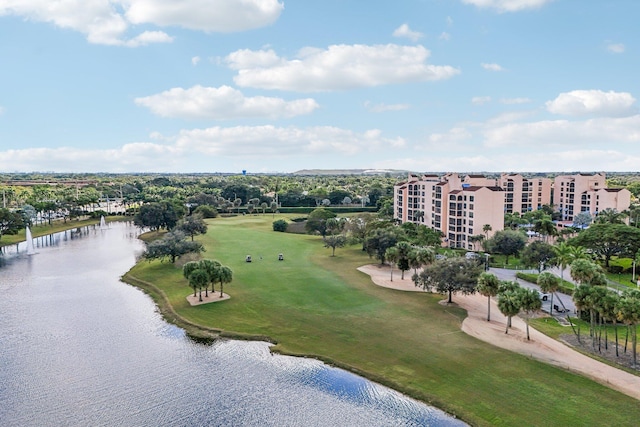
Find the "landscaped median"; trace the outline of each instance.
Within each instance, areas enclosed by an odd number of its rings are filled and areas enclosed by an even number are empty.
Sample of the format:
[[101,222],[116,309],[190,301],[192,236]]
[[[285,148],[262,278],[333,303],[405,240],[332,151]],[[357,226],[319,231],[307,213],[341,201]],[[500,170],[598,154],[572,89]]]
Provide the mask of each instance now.
[[[439,407],[475,425],[634,425],[640,417],[640,402],[580,376],[486,344],[461,332],[460,326],[467,313],[463,309],[438,304],[442,296],[425,293],[396,291],[373,285],[369,277],[357,270],[358,266],[375,262],[364,253],[359,245],[336,250],[336,257],[331,257],[331,250],[324,247],[320,237],[273,232],[271,226],[273,219],[271,215],[220,218],[209,221],[209,232],[199,238],[206,248],[205,257],[218,260],[233,269],[233,281],[224,288],[231,298],[220,303],[190,306],[185,297],[191,291],[178,266],[167,263],[142,261],[127,274],[154,285],[159,291],[151,293],[169,321],[173,313],[190,324],[238,337],[267,337],[276,344],[273,350],[289,354],[312,356],[353,371]],[[244,262],[246,255],[252,255],[253,263]],[[277,261],[280,253],[284,254],[284,261]]]

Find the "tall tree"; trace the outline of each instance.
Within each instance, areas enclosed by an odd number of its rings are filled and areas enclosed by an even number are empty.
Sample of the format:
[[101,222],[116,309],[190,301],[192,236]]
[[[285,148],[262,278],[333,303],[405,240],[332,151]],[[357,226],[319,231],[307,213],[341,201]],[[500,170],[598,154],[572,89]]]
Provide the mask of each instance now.
[[393,271],[394,265],[398,262],[399,258],[399,252],[397,246],[393,246],[386,249],[385,256],[386,260],[389,262],[390,268],[390,281],[393,281]]
[[478,277],[478,280],[476,290],[481,294],[487,297],[487,321],[490,321],[490,315],[491,297],[496,296],[498,293],[500,285],[500,281],[495,274],[484,272]]
[[485,244],[489,252],[505,255],[507,264],[510,256],[517,256],[524,247],[525,247],[527,239],[523,232],[508,229],[506,230],[497,231],[491,238],[487,240]]
[[626,291],[621,297],[615,309],[617,313],[617,319],[626,324],[631,331],[632,342],[633,362],[634,368],[637,364],[637,326],[640,322],[640,292],[636,290],[629,291]]
[[448,303],[452,303],[452,294],[460,292],[466,295],[474,293],[479,275],[482,273],[482,268],[478,263],[473,260],[469,260],[463,257],[454,257],[435,261],[434,263],[424,268],[422,272],[413,276],[413,280],[416,286],[420,287],[426,290],[431,290],[435,289],[438,292],[448,294]]
[[198,268],[192,271],[188,277],[189,284],[194,290],[194,296],[196,290],[199,290],[199,301],[203,301],[202,296],[202,289],[207,287],[208,283],[208,274],[203,270]]
[[553,303],[554,293],[558,290],[560,283],[558,277],[553,274],[549,272],[543,272],[537,276],[537,283],[543,293],[550,293],[551,296],[550,303],[549,313],[553,315],[553,310],[554,306]]
[[640,248],[640,229],[623,224],[602,223],[598,223],[581,232],[578,236],[570,240],[570,244],[574,246],[583,246],[604,259],[606,267],[609,267],[609,263],[612,256],[633,256]]
[[0,208],[0,240],[3,235],[13,235],[18,233],[24,226],[24,220],[21,214],[17,212],[13,212],[8,209],[4,208]]
[[208,228],[201,214],[194,213],[191,215],[187,216],[181,220],[177,223],[176,228],[184,232],[186,235],[191,237],[191,241],[194,241],[194,236],[201,234],[206,234]]
[[505,332],[507,334],[512,322],[512,317],[516,315],[520,312],[521,307],[520,298],[520,294],[518,290],[509,290],[504,292],[500,292],[498,295],[498,302],[497,300],[498,307],[502,314],[507,317],[507,322]]
[[346,236],[339,234],[331,234],[323,237],[323,242],[325,247],[332,249],[332,257],[335,257],[335,248],[341,248],[345,246],[347,241]]
[[554,258],[554,250],[552,246],[545,242],[539,241],[534,241],[525,246],[525,247],[522,251],[520,259],[527,267],[536,267],[540,273],[543,266],[549,263]]
[[401,280],[404,280],[404,273],[410,269],[410,264],[409,262],[410,258],[410,254],[413,248],[408,242],[400,241],[396,246],[398,253],[398,262],[397,260],[398,267],[401,271]]
[[308,233],[318,233],[324,237],[327,233],[327,220],[337,217],[335,213],[325,208],[317,208],[312,211],[308,216],[305,227]]
[[200,243],[187,241],[185,239],[186,237],[182,231],[173,231],[167,233],[161,238],[147,243],[146,250],[143,257],[149,260],[156,259],[160,259],[162,262],[165,258],[169,258],[171,263],[175,263],[176,259],[188,253],[199,253],[205,250]]
[[233,273],[231,269],[227,266],[222,265],[224,266],[219,267],[218,272],[218,280],[220,283],[220,296],[222,299],[223,295],[223,290],[224,284],[227,284],[231,282],[233,278]]
[[534,312],[538,311],[541,307],[541,303],[538,292],[534,289],[522,288],[519,290],[520,308],[522,312],[523,310],[526,326],[526,330],[527,340],[530,340],[529,325],[529,321]]
[[398,241],[398,233],[392,228],[386,228],[384,229],[375,229],[369,234],[368,234],[364,245],[367,252],[370,256],[376,256],[376,258],[380,260],[381,265],[385,263],[386,257],[386,251],[387,249],[396,245]]

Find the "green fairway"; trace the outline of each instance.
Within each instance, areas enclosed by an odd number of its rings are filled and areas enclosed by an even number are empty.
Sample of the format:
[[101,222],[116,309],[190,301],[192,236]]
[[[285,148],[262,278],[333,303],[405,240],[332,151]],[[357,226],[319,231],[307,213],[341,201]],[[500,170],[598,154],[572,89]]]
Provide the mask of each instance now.
[[[444,409],[475,425],[635,425],[640,417],[640,402],[579,376],[494,347],[468,336],[460,331],[460,324],[466,315],[465,310],[439,305],[440,295],[404,292],[378,287],[356,267],[373,262],[358,246],[337,249],[334,258],[319,237],[272,232],[272,216],[268,215],[216,219],[209,221],[209,232],[199,238],[207,250],[202,257],[218,260],[234,270],[233,282],[224,287],[231,299],[223,302],[191,307],[184,298],[191,292],[179,268],[168,263],[142,262],[129,272],[128,276],[152,283],[162,291],[177,314],[188,321],[231,334],[268,337],[277,344],[274,350],[290,354],[314,356],[354,371]],[[245,263],[245,255],[252,255],[253,262]],[[170,321],[172,315],[158,302]],[[284,253],[284,261],[278,261],[278,253]]]

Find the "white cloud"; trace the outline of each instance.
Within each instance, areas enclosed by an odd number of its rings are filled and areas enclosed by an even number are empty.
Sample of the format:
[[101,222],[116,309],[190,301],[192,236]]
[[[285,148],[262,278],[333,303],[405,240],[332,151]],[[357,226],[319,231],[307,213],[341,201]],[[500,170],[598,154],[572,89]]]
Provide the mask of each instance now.
[[474,97],[471,99],[471,103],[474,105],[476,105],[480,106],[490,102],[492,98],[489,96],[477,96],[479,97]]
[[385,45],[331,45],[327,49],[309,48],[302,49],[296,58],[291,60],[278,57],[273,51],[257,51],[243,50],[231,53],[225,59],[231,69],[239,70],[234,80],[238,86],[307,92],[341,90],[398,83],[443,80],[460,73],[459,69],[449,66],[436,66],[425,63],[431,52],[422,46],[403,46],[392,44]]
[[582,121],[552,120],[524,123],[516,123],[500,124],[496,126],[487,126],[483,132],[485,146],[490,148],[505,147],[530,147],[538,151],[551,147],[573,147],[577,149],[584,149],[590,146],[598,147],[604,145],[611,146],[623,144],[636,144],[640,142],[640,114],[631,117],[619,118],[599,118]]
[[190,171],[230,171],[238,164],[277,164],[284,158],[310,159],[311,165],[320,155],[335,160],[336,156],[350,158],[367,153],[398,149],[405,145],[403,138],[385,138],[380,130],[373,129],[360,133],[335,127],[323,126],[305,128],[265,126],[240,126],[236,127],[215,127],[204,129],[183,130],[178,135],[164,136],[158,133],[152,135],[152,139],[163,142],[137,142],[110,149],[93,149],[69,147],[51,148],[29,148],[0,151],[0,171],[39,171],[50,170],[54,164],[56,171],[65,172],[101,171],[108,172]]
[[276,0],[183,0],[179,1],[171,0],[122,0],[125,5],[130,5],[126,11],[126,17],[132,24],[153,24],[161,26],[178,26],[194,30],[199,30],[207,32],[232,32],[243,31],[262,27],[272,24],[277,20],[284,8],[284,4]]
[[480,8],[489,8],[497,10],[499,12],[513,12],[522,11],[522,10],[539,8],[554,0],[462,0],[462,3],[474,5]]
[[189,119],[212,119],[219,120],[241,118],[260,117],[274,119],[283,117],[288,118],[300,115],[309,114],[319,107],[316,101],[310,98],[287,101],[280,98],[259,96],[253,97],[245,97],[242,92],[227,86],[222,86],[218,88],[204,87],[198,85],[188,89],[176,88],[151,96],[136,98],[134,103],[149,108],[154,114],[164,117],[177,117]]
[[453,24],[453,19],[449,16],[447,16],[446,21],[446,22],[448,26],[452,26]]
[[497,71],[504,71],[504,70],[499,64],[493,63],[482,63],[481,66],[486,70],[499,72]]
[[438,37],[438,39],[447,41],[450,40],[451,36],[448,32],[442,32]]
[[391,111],[397,111],[406,110],[410,108],[410,104],[386,104],[382,103],[378,104],[374,104],[368,101],[363,104],[368,111],[377,113]]
[[418,41],[420,38],[424,37],[424,34],[420,32],[414,31],[409,28],[408,24],[406,23],[395,29],[392,35],[395,37],[403,37],[408,39],[414,42]]
[[607,45],[607,50],[612,53],[617,53],[617,54],[626,52],[625,51],[625,45],[621,43],[613,44],[614,43]]
[[195,56],[191,58],[192,65],[196,66],[200,63],[201,59],[199,56]]
[[190,29],[211,32],[227,32],[248,30],[272,24],[279,16],[284,6],[276,0],[184,0],[180,1],[168,0],[3,0],[0,4],[0,15],[16,15],[30,20],[50,23],[61,28],[74,30],[84,34],[90,43],[108,45],[134,47],[155,43],[170,43],[174,38],[161,31],[145,31],[132,37],[126,36],[133,26],[143,24],[162,26],[178,26]]
[[520,97],[516,98],[504,98],[500,99],[500,103],[507,105],[513,105],[530,103],[532,99],[524,97],[523,97]]
[[634,114],[637,110],[634,106],[636,100],[630,93],[624,92],[616,92],[612,91],[606,92],[599,90],[576,90],[570,92],[562,93],[555,99],[546,103],[547,110],[552,113],[574,116],[589,115],[593,115],[611,117],[616,117]]
[[303,129],[295,127],[277,127],[268,125],[264,126],[213,127],[205,129],[183,130],[177,138],[176,146],[183,150],[193,150],[206,155],[238,157],[284,157],[314,155],[329,153],[352,156],[364,152],[374,151],[391,147],[402,147],[406,143],[400,138],[390,139],[381,137],[381,131],[375,129],[360,133],[335,127],[325,126],[310,127]]
[[467,128],[463,127],[455,127],[444,133],[435,133],[431,134],[428,138],[429,142],[430,142],[436,146],[442,146],[443,149],[450,150],[454,146],[456,146],[462,142],[470,140],[473,136],[473,135]]

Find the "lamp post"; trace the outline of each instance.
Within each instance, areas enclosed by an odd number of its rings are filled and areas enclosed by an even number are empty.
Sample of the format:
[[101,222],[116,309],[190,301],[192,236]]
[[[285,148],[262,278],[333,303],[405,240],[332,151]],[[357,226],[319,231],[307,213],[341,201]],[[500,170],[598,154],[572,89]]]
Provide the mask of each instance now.
[[487,253],[485,253],[485,271],[488,271],[489,269],[489,254]]
[[632,282],[635,282],[636,263],[636,262],[635,258],[632,263]]

